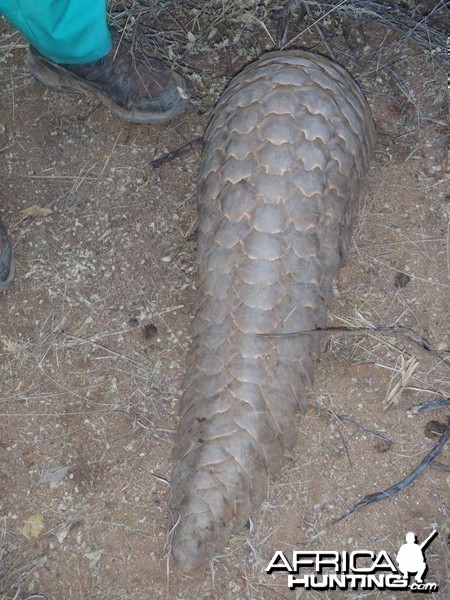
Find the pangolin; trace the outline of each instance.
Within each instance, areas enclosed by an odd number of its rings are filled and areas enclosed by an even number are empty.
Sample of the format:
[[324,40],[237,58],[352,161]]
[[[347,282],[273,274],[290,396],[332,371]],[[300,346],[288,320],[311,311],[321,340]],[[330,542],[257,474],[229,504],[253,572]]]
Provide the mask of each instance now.
[[190,573],[223,549],[232,533],[243,527],[251,514],[266,497],[269,476],[280,473],[284,448],[292,448],[296,442],[295,413],[306,406],[306,394],[313,382],[313,362],[319,351],[319,329],[326,327],[326,310],[350,236],[363,177],[372,157],[376,136],[369,108],[355,80],[341,67],[323,56],[301,51],[281,51],[268,53],[235,76],[220,99],[206,133],[198,180],[198,282],[192,346],[189,350],[171,484],[170,511],[175,525],[172,530],[171,550],[176,566]]

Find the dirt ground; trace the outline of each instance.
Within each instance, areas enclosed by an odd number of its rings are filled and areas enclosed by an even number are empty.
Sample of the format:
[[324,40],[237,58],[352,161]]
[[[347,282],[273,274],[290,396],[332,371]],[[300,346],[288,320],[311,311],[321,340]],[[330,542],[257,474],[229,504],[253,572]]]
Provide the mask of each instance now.
[[[415,406],[448,396],[448,359],[449,187],[446,138],[447,88],[445,66],[436,52],[426,51],[396,32],[367,27],[365,41],[355,35],[355,54],[368,58],[359,65],[336,56],[357,77],[370,104],[379,136],[376,154],[361,199],[360,218],[330,313],[330,325],[341,327],[404,326],[429,342],[428,349],[403,335],[327,335],[306,415],[298,418],[298,442],[262,506],[252,514],[252,526],[233,537],[209,569],[189,577],[175,570],[167,559],[166,538],[171,525],[167,511],[172,451],[195,293],[196,174],[201,150],[200,143],[158,167],[151,162],[201,136],[210,118],[212,106],[231,75],[272,43],[259,22],[236,21],[234,35],[256,35],[258,42],[244,57],[236,37],[228,44],[203,30],[201,13],[191,22],[185,65],[194,100],[185,114],[165,126],[139,126],[118,121],[96,100],[46,89],[27,73],[25,41],[5,24],[1,25],[0,215],[13,235],[19,277],[10,290],[0,296],[0,572],[0,599],[136,600],[167,597],[182,600],[276,600],[282,598],[409,598],[410,591],[288,591],[286,574],[266,575],[265,569],[276,550],[384,550],[395,556],[410,530],[422,541],[435,528],[440,533],[426,553],[429,567],[427,580],[439,583],[439,592],[427,596],[442,599],[450,596],[450,445],[407,490],[332,523],[362,498],[404,479],[436,444],[436,433],[447,426],[448,408],[417,413]],[[329,54],[314,27],[296,43]],[[262,25],[273,31],[269,17]]]

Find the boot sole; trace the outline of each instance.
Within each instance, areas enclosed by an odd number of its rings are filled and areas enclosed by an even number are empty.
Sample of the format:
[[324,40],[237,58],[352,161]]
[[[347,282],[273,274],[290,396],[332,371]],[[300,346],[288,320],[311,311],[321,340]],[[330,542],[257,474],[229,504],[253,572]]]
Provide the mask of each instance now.
[[188,93],[185,81],[178,74],[172,73],[176,83],[178,96],[170,110],[159,113],[154,112],[152,113],[136,110],[132,111],[127,110],[117,105],[108,98],[103,91],[96,89],[94,86],[75,76],[70,74],[67,70],[55,63],[47,63],[42,60],[38,60],[30,47],[28,50],[28,64],[30,72],[36,79],[45,85],[62,92],[77,93],[81,92],[95,96],[112,112],[120,118],[129,122],[143,124],[161,124],[173,119],[184,111],[188,103]]
[[11,247],[11,252],[10,265],[9,274],[6,280],[4,281],[0,281],[0,292],[2,292],[6,290],[13,282],[16,276],[15,259],[14,254]]

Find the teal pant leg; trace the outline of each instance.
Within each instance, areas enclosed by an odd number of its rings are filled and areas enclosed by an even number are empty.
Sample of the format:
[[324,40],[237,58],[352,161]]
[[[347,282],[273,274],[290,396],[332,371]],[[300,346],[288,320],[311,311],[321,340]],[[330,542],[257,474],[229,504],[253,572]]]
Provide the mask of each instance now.
[[13,23],[35,48],[45,56],[54,62],[66,64],[80,64],[96,60],[108,54],[111,48],[111,41],[106,19],[106,0],[0,0],[0,13]]

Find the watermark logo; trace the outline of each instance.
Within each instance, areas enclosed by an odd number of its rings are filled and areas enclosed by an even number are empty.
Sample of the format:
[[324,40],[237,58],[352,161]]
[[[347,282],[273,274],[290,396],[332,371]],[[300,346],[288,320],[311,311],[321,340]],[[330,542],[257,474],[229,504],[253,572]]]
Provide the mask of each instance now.
[[438,591],[438,583],[423,581],[428,569],[424,552],[439,533],[434,529],[425,540],[419,544],[414,533],[408,531],[405,542],[394,559],[384,550],[377,554],[368,550],[359,550],[351,552],[321,551],[293,551],[291,563],[283,552],[276,552],[265,570],[269,573],[278,572],[288,572],[288,588],[293,590],[300,588],[311,590],[359,589],[364,590],[410,590],[416,592],[430,593]]

